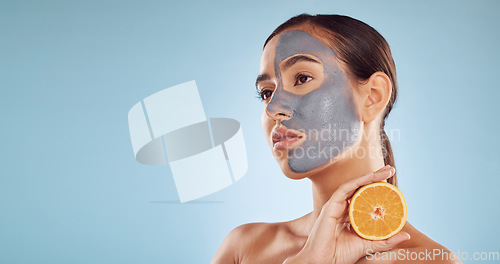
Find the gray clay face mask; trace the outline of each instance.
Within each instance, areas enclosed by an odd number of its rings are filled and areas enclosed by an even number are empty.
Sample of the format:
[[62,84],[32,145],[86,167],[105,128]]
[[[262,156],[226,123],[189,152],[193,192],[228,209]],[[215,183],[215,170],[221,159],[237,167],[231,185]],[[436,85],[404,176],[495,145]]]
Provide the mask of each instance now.
[[[288,151],[288,163],[291,170],[296,173],[307,172],[325,165],[359,140],[360,136],[360,119],[355,107],[352,92],[347,79],[341,71],[335,59],[336,55],[334,51],[318,39],[304,31],[295,30],[282,33],[277,42],[274,66],[276,77],[279,82],[266,109],[271,113],[291,113],[291,118],[282,122],[287,128],[297,130],[304,133],[308,136],[302,145]],[[319,87],[303,95],[294,94],[284,89],[279,64],[284,60],[296,54],[310,54],[320,59],[324,68],[324,78]]]

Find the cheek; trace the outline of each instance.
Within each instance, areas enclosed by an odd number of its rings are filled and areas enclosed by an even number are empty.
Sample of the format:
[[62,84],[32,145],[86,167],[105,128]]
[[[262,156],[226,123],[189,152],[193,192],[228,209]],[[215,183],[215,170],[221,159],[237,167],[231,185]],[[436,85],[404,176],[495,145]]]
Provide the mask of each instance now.
[[304,96],[298,100],[294,110],[295,110],[297,115],[295,120],[293,121],[296,128],[302,128],[306,130],[312,130],[317,131],[326,128],[337,127],[341,127],[352,121],[353,117],[352,116],[356,109],[351,109],[355,106],[349,102],[353,99],[344,93],[345,88],[332,85],[323,87]]
[[341,98],[332,96],[326,96],[326,95],[316,104],[319,119],[321,120],[323,125],[329,124],[333,122],[336,122],[339,118],[339,114],[345,111],[347,109],[340,109],[344,106],[340,102],[345,99]]
[[312,128],[318,128],[334,120],[333,116],[336,111],[336,103],[338,99],[332,91],[317,90],[310,93],[307,97],[303,97],[297,105],[295,110],[298,115],[302,121],[302,123],[306,124]]

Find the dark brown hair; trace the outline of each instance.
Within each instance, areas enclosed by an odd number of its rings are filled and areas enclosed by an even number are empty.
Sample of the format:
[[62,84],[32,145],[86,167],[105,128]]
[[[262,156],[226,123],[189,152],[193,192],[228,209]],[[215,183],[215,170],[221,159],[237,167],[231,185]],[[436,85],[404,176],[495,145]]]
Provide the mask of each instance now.
[[[337,15],[310,15],[304,13],[291,18],[275,29],[265,42],[264,48],[272,38],[286,29],[295,26],[304,26],[311,31],[311,33],[319,35],[329,41],[329,45],[335,52],[339,61],[344,64],[348,75],[358,81],[363,81],[369,79],[373,73],[380,71],[388,75],[392,84],[392,90],[391,97],[385,109],[384,115],[380,127],[381,145],[384,158],[384,163],[395,167],[395,162],[390,142],[384,130],[385,121],[393,106],[397,97],[397,89],[396,69],[389,46],[385,39],[375,29],[363,22],[347,16]],[[397,179],[396,174],[387,180],[397,187]]]

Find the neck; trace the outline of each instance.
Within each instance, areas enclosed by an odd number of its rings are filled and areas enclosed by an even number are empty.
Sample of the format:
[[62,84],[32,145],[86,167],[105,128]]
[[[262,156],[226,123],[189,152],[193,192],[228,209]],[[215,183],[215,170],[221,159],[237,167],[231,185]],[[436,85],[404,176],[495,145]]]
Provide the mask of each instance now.
[[[318,172],[308,176],[312,183],[313,203],[314,207],[309,219],[306,229],[308,235],[320,213],[323,206],[340,186],[350,180],[364,175],[368,173],[376,171],[385,165],[383,155],[381,150],[379,136],[375,135],[365,135],[357,146],[353,147],[344,153],[343,157],[334,163]],[[366,155],[358,155],[352,154],[357,150],[364,148]]]

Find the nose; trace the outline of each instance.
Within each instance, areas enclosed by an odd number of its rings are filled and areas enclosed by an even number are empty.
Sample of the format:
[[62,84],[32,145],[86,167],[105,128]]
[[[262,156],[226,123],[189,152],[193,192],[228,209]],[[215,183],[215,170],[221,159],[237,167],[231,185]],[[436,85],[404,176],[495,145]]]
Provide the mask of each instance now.
[[268,117],[276,121],[283,121],[291,119],[293,115],[293,110],[291,109],[289,100],[287,100],[287,92],[282,90],[278,88],[272,95],[270,100],[266,108],[266,113]]

